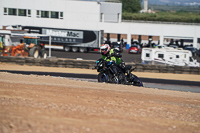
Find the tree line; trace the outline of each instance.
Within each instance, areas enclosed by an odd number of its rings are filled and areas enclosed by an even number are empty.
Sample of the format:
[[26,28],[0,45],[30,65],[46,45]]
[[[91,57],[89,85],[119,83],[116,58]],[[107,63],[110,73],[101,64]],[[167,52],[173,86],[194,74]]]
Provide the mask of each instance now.
[[191,12],[184,10],[177,11],[171,12],[173,11],[167,11],[167,8],[164,12],[163,10],[157,11],[154,13],[140,13],[140,11],[142,8],[141,4],[142,0],[120,0],[122,3],[122,19],[127,20],[136,20],[149,21],[153,21],[170,22],[177,22],[194,23],[200,23],[200,9],[199,12]]

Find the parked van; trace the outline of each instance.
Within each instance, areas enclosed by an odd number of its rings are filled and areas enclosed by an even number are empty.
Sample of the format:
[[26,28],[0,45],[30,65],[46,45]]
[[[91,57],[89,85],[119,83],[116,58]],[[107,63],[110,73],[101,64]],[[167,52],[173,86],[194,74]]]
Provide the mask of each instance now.
[[185,50],[181,49],[183,48],[176,49],[168,47],[164,48],[143,48],[141,56],[142,62],[145,64],[164,64],[168,65],[185,66],[196,67],[200,67],[200,65],[197,61],[192,58],[192,54],[191,51]]

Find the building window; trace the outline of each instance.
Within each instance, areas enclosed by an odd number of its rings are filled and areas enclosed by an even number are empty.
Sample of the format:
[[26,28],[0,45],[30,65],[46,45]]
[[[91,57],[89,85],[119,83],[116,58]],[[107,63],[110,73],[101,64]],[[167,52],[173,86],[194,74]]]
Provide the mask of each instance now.
[[176,58],[179,58],[179,55],[176,55]]
[[28,17],[31,17],[31,10],[28,10]]
[[51,11],[51,18],[55,18],[58,19],[59,17],[59,12],[55,12]]
[[60,12],[60,19],[63,19],[63,12]]
[[8,14],[11,15],[17,15],[17,9],[11,8],[8,9]]
[[22,9],[8,8],[4,8],[4,15],[9,15],[22,16],[26,16],[31,17],[31,10],[29,9]]
[[18,9],[18,16],[26,16],[26,9]]
[[104,22],[104,13],[101,13],[100,18],[100,22]]
[[45,11],[37,10],[36,15],[37,18],[50,18],[59,19],[63,19],[63,12],[59,12],[58,10],[58,12],[54,11]]
[[8,9],[6,8],[4,8],[4,15],[8,15]]
[[49,18],[49,11],[41,11],[41,17],[44,18]]
[[122,14],[118,13],[118,23],[122,22],[121,21],[121,15]]
[[38,9],[37,11],[37,15],[40,15],[40,11]]
[[37,10],[36,17],[40,18],[40,14],[41,14],[40,10]]

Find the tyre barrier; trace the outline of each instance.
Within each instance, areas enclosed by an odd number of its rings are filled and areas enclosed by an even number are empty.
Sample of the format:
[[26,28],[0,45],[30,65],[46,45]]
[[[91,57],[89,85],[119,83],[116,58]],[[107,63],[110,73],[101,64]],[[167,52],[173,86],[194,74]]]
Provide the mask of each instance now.
[[[20,57],[4,56],[0,56],[0,62],[16,64],[22,65],[37,66],[54,67],[73,68],[92,69],[96,63],[96,60],[80,60],[61,58],[51,58],[41,59],[30,57]],[[129,62],[125,64],[127,65],[131,65],[133,68],[136,67],[135,72],[144,72],[161,73],[165,73],[184,74],[189,74],[200,75],[200,67],[196,67],[176,66],[156,65],[154,65],[145,64],[139,63]]]

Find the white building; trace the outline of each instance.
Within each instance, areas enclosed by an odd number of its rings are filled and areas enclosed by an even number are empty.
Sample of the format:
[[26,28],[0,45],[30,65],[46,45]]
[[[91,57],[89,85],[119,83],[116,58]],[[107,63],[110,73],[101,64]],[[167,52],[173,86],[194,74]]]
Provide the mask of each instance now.
[[192,39],[194,47],[200,48],[200,44],[198,44],[198,38],[200,38],[200,25],[182,24],[145,23],[135,22],[122,22],[122,4],[120,3],[97,2],[93,1],[83,1],[61,0],[0,0],[0,30],[3,26],[12,25],[16,25],[36,27],[44,27],[64,29],[95,30],[102,30],[106,33],[127,34],[127,43],[131,45],[131,35],[139,35],[160,36],[160,44],[164,44],[164,38],[190,39]]

